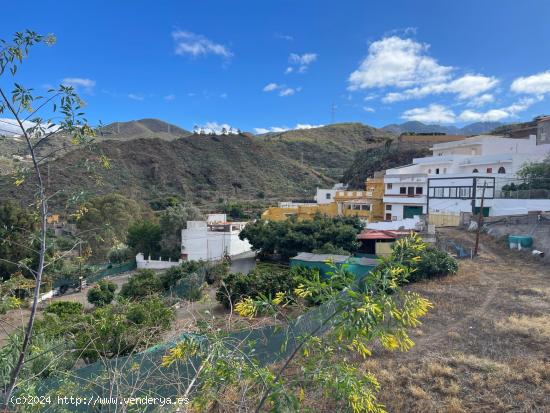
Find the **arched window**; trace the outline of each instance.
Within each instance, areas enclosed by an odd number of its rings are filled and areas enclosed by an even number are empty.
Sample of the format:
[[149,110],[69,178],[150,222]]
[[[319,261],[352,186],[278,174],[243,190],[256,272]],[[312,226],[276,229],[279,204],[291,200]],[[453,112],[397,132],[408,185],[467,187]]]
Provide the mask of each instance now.
[[492,173],[493,171],[492,167],[488,167],[486,170],[487,173]]
[[505,168],[501,166],[500,168],[499,166],[498,173],[501,174],[505,174],[506,172]]
[[473,171],[473,173],[478,173],[479,172],[477,168],[474,168]]

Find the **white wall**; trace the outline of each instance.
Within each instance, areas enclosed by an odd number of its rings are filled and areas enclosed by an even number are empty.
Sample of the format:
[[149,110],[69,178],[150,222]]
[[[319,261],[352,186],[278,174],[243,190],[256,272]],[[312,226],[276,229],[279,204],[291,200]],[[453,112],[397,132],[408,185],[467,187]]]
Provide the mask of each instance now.
[[[317,204],[329,204],[333,202],[336,194],[337,189],[327,189],[317,188],[315,197],[314,198]],[[328,194],[329,198],[326,198]]]
[[490,216],[517,215],[524,215],[531,211],[550,211],[550,199],[496,199],[490,211]]
[[222,259],[226,254],[232,256],[246,252],[251,250],[251,246],[247,240],[240,240],[239,235],[240,231],[221,232],[213,231],[209,231],[206,221],[187,221],[187,229],[182,230],[182,254],[186,254],[189,261],[200,260],[207,260],[212,261]]
[[136,256],[136,263],[138,269],[157,269],[155,270],[165,269],[180,265],[182,261],[181,260],[177,261],[171,261],[170,259],[166,260],[152,260],[146,259],[142,253],[138,253]]

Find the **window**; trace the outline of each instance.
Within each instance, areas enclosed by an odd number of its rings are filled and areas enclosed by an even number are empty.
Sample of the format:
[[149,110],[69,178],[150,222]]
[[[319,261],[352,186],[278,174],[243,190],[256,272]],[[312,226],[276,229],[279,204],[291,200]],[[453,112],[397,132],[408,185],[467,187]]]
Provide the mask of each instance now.
[[415,189],[417,195],[422,195],[423,193],[423,187],[416,187],[416,191]]
[[391,221],[392,218],[391,213],[386,213],[385,216],[385,220],[387,221]]
[[400,194],[406,194],[406,187],[400,187]]
[[478,173],[479,172],[477,168],[474,168],[472,172],[474,173]]
[[487,173],[492,173],[493,169],[492,171],[492,167],[488,167],[486,170]]
[[459,194],[460,198],[469,198],[470,196],[470,187],[462,187],[460,188],[459,189]]
[[392,184],[390,183],[387,184],[387,188],[388,190],[392,189]]
[[385,209],[387,210],[385,211],[391,211],[392,209],[392,205],[386,205]]
[[428,169],[428,174],[431,174],[432,173],[432,169],[430,169],[432,168]]
[[439,174],[440,171],[439,168],[436,168],[435,171],[436,174]]
[[331,199],[331,193],[326,193],[325,195],[325,199]]
[[447,168],[444,168],[443,171],[444,174],[448,173],[447,172]]
[[500,174],[505,174],[506,172],[506,171],[504,167],[499,167],[498,172]]

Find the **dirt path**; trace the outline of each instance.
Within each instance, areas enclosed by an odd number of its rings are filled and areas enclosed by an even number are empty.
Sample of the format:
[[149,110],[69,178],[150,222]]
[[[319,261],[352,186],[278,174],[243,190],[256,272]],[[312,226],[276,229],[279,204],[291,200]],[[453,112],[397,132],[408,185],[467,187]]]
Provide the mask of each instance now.
[[[420,329],[412,334],[416,346],[407,353],[390,353],[378,350],[373,358],[365,362],[365,368],[375,373],[382,383],[381,400],[391,412],[550,412],[550,269],[528,256],[512,252],[483,236],[479,256],[473,260],[461,260],[458,275],[412,285],[410,289],[431,300],[434,305]],[[445,229],[441,235],[452,239],[468,248],[473,244],[473,235],[459,230]]]

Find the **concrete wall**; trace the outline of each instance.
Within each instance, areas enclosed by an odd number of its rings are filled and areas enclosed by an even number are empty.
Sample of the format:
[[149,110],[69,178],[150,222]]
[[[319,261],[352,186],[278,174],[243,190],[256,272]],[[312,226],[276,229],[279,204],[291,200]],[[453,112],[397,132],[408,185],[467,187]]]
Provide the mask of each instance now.
[[536,249],[545,253],[544,262],[550,262],[550,213],[540,214],[532,214],[517,216],[510,216],[490,217],[485,219],[485,224],[488,229],[488,233],[492,236],[497,237],[502,237],[510,235],[529,235],[533,237],[533,245],[531,249]]
[[167,269],[176,266],[180,265],[182,261],[181,260],[177,261],[173,261],[169,259],[167,260],[154,260],[146,259],[142,253],[138,253],[136,256],[136,263],[138,269],[151,269],[156,270]]
[[205,221],[187,221],[187,229],[182,230],[182,254],[186,255],[187,261],[204,260],[212,261],[222,259],[226,254],[231,256],[243,253],[251,250],[251,246],[247,240],[239,240],[239,231],[220,232],[214,231],[210,231]]

